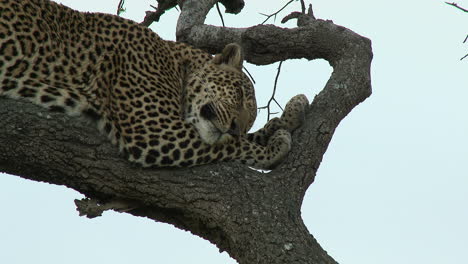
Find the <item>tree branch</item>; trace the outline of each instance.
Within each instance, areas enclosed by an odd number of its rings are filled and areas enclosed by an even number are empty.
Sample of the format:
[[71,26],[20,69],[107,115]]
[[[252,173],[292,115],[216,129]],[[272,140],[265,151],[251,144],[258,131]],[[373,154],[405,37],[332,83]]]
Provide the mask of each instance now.
[[[156,11],[147,11],[143,22],[139,23],[144,26],[148,27],[154,22],[158,22],[161,16],[168,10],[178,5],[182,8],[185,1],[181,0],[157,0],[159,6],[153,7]],[[225,12],[227,13],[238,14],[243,8],[245,4],[243,0],[224,0],[220,1],[216,1],[216,3],[219,2],[224,5],[226,9]],[[217,7],[220,14],[221,20],[223,20],[218,5]],[[222,21],[222,22],[224,26],[224,21]]]
[[[456,8],[465,12],[468,12],[468,9],[463,8],[458,5],[458,4],[454,2],[450,3],[448,2],[444,2],[447,4],[455,7]],[[467,56],[468,58],[468,54],[464,55],[460,60],[462,60],[466,58]],[[463,42],[464,44],[467,41],[468,37],[468,35],[467,35]]]
[[158,4],[158,6],[157,7],[151,6],[156,10],[154,11],[147,11],[143,22],[139,23],[143,26],[148,27],[154,22],[158,22],[160,18],[166,11],[175,7],[178,5],[178,0],[157,0]]
[[466,9],[462,7],[460,7],[457,3],[453,2],[452,3],[446,2],[445,3],[452,6],[453,6],[458,9],[464,12],[468,12],[468,9]]
[[116,14],[119,16],[121,13],[125,11],[125,10],[124,6],[125,2],[124,0],[120,0],[118,6]]

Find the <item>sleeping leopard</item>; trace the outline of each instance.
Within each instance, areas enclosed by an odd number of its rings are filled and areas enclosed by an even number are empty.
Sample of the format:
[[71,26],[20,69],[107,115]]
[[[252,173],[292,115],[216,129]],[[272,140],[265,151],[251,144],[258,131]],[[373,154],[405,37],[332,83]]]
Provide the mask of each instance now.
[[243,54],[239,44],[228,44],[221,53],[214,56],[183,43],[163,40],[151,30],[127,19],[108,14],[79,12],[48,0],[1,0],[0,5],[0,96],[26,100],[54,111],[61,111],[71,115],[85,115],[94,118],[100,131],[108,136],[131,161],[146,167],[186,167],[222,161],[237,161],[258,169],[271,169],[278,165],[289,152],[291,144],[290,133],[302,124],[308,101],[304,95],[295,96],[288,103],[281,117],[272,119],[260,131],[248,133],[256,118],[257,108],[253,85],[243,71]]

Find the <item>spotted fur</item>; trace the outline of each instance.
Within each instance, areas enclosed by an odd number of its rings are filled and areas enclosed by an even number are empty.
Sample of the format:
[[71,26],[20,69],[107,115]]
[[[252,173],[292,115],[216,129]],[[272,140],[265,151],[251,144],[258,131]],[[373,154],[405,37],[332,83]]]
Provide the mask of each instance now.
[[242,71],[243,58],[240,46],[233,44],[227,45],[223,52],[213,57],[205,52],[182,43],[163,40],[152,31],[129,20],[108,14],[79,12],[47,0],[1,0],[0,5],[0,95],[16,99],[21,98],[55,111],[62,111],[72,115],[87,115],[96,120],[100,130],[127,155],[129,160],[145,167],[185,167],[221,161],[238,161],[257,168],[266,169],[276,166],[290,150],[290,132],[299,126],[308,102],[304,95],[293,98],[282,117],[271,121],[263,128],[255,133],[247,134],[256,117],[256,102],[252,84]]

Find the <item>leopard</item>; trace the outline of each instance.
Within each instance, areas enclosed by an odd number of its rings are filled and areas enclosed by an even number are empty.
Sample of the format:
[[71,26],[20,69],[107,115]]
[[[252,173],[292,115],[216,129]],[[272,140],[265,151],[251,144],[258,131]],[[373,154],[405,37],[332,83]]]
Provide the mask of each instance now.
[[257,106],[253,84],[243,70],[244,56],[241,45],[234,43],[227,44],[220,53],[214,55],[184,43],[162,39],[150,29],[130,20],[110,14],[77,11],[49,0],[1,0],[0,5],[0,96],[11,99],[24,100],[56,112],[62,112],[71,116],[85,116],[96,122],[98,130],[112,141],[129,161],[145,167],[188,167],[220,162],[235,161],[257,169],[272,169],[279,165],[291,149],[291,133],[302,125],[308,103],[307,97],[301,94],[294,97],[287,103],[281,116],[269,120],[264,127],[255,132],[249,132],[257,116]]

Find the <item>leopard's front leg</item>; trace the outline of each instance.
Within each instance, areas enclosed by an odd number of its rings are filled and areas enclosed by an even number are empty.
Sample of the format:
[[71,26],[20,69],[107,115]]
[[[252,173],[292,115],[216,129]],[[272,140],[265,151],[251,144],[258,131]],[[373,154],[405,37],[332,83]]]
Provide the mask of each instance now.
[[265,127],[254,133],[244,136],[240,136],[234,137],[224,143],[211,145],[204,143],[198,138],[189,138],[187,145],[193,148],[186,150],[182,158],[176,161],[176,166],[190,166],[201,165],[219,161],[236,161],[258,169],[272,169],[278,165],[284,159],[291,149],[291,132],[301,125],[303,122],[308,101],[304,95],[299,95],[292,98],[285,107],[285,110],[281,117],[270,120]]
[[242,163],[258,169],[274,169],[284,159],[291,149],[291,136],[289,132],[283,129],[279,129],[270,137],[266,145],[261,145],[255,142],[253,142],[244,137],[238,138],[239,142],[239,150],[234,158]]
[[290,133],[302,125],[305,119],[306,108],[309,104],[307,97],[301,94],[294,97],[288,102],[281,117],[272,119],[261,129],[254,133],[248,134],[246,138],[240,138],[240,144],[239,149],[241,149],[236,158],[243,163],[259,169],[271,169],[277,166],[285,157],[289,153],[291,146],[291,137]]
[[287,130],[279,129],[270,138],[265,146],[250,141],[245,137],[240,136],[232,138],[222,144],[209,145],[197,140],[190,145],[195,149],[189,149],[183,156],[184,159],[179,160],[178,166],[191,166],[207,164],[220,161],[236,161],[258,169],[271,169],[277,166],[285,157],[289,152],[291,148],[291,139],[290,134]]

